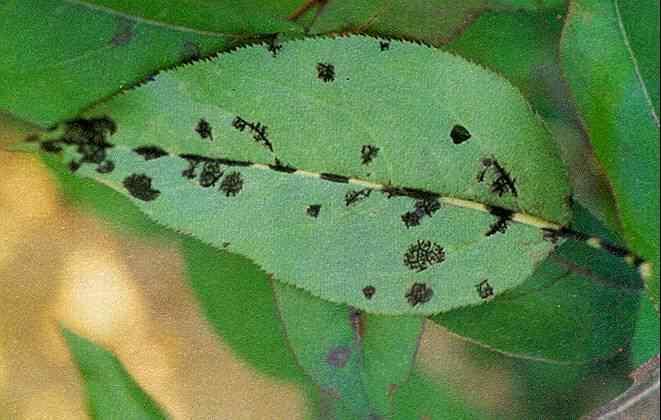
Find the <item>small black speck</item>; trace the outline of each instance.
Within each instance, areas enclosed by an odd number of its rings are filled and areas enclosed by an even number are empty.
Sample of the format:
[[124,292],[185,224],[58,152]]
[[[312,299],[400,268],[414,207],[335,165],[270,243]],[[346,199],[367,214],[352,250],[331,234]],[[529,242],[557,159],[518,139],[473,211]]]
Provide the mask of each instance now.
[[222,245],[223,248],[226,248],[230,246],[232,244],[229,242],[223,242]]
[[155,199],[160,195],[160,191],[153,189],[151,185],[152,179],[145,174],[133,174],[124,179],[123,184],[124,186],[131,195],[136,198],[145,201],[151,201]]
[[219,189],[224,192],[226,196],[234,196],[238,194],[242,190],[244,181],[240,173],[235,171],[230,173],[224,177],[222,181]]
[[428,240],[418,240],[415,244],[411,244],[404,255],[403,262],[409,269],[420,272],[425,270],[431,266],[445,261],[446,255],[444,248],[435,243]]
[[361,149],[361,155],[362,165],[366,165],[373,161],[377,156],[380,149],[373,145],[369,144],[367,145],[363,145]]
[[471,135],[469,131],[464,127],[460,125],[455,125],[452,129],[450,135],[454,144],[460,144],[470,139]]
[[68,167],[70,171],[70,172],[74,173],[75,172],[79,169],[81,165],[79,162],[75,161],[71,161],[70,163],[69,161]]
[[385,51],[390,49],[390,42],[388,41],[380,41],[379,45],[380,49],[380,51]]
[[99,173],[104,174],[112,172],[115,168],[115,163],[109,160],[105,160],[97,166],[96,171]]
[[316,67],[317,73],[317,77],[324,82],[330,82],[335,80],[335,68],[333,64],[327,63],[323,63],[319,62]]
[[213,142],[212,128],[210,124],[204,119],[200,119],[196,127],[195,126],[195,131],[199,134],[202,139],[208,139]]
[[362,291],[366,299],[371,300],[374,295],[376,292],[376,291],[375,287],[370,285],[363,288]]
[[414,283],[410,289],[405,295],[409,304],[412,306],[414,306],[428,302],[433,296],[433,290],[427,287],[426,283]]
[[306,212],[310,217],[317,218],[319,215],[321,207],[321,205],[317,204],[313,204],[315,205],[310,205],[306,210]]
[[483,299],[486,299],[493,296],[494,292],[493,287],[489,284],[488,280],[484,280],[475,286],[479,296]]

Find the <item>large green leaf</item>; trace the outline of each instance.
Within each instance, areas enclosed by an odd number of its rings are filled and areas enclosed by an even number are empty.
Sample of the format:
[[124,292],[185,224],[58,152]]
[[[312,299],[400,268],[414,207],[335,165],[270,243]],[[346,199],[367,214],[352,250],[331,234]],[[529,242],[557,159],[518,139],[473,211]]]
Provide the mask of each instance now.
[[0,7],[0,107],[26,120],[46,126],[74,116],[87,106],[141,80],[159,70],[188,59],[206,55],[227,46],[227,38],[216,34],[204,33],[181,27],[163,25],[108,11],[104,9],[86,7],[83,2],[59,0],[7,0]]
[[[123,192],[155,220],[223,249],[249,256],[267,272],[329,300],[348,304],[371,312],[428,314],[483,302],[475,286],[487,278],[499,293],[524,281],[553,246],[537,228],[566,223],[569,217],[567,175],[551,137],[516,90],[497,76],[450,54],[412,43],[387,41],[365,37],[286,42],[276,56],[264,46],[245,48],[214,60],[157,75],[157,81],[102,103],[86,113],[87,119],[70,122],[45,136],[44,151],[66,150],[71,168]],[[517,212],[518,224],[507,221],[510,211]]]
[[106,350],[64,328],[62,332],[78,366],[84,381],[87,395],[89,414],[92,419],[166,419],[167,415],[140,387],[132,378],[113,354]]
[[407,380],[413,365],[419,337],[422,331],[423,318],[412,316],[391,316],[363,314],[349,307],[328,302],[317,298],[306,292],[279,282],[273,283],[281,316],[289,343],[301,366],[321,388],[326,393],[354,414],[361,417],[390,415],[391,411],[391,399],[398,386]]
[[[433,316],[434,321],[456,333],[491,349],[516,357],[556,363],[582,363],[600,359],[607,359],[628,345],[636,323],[636,312],[639,299],[639,277],[622,261],[598,254],[583,243],[565,243],[542,263],[531,277],[518,288],[495,298],[486,304],[476,307],[464,308]],[[577,228],[606,238],[615,239],[581,209],[577,213]]]
[[[638,2],[623,13],[619,1],[577,0],[572,3],[561,46],[561,52],[565,73],[598,158],[610,179],[627,241],[638,253],[654,264],[654,273],[647,275],[649,294],[658,310],[659,298],[659,145],[658,92],[650,91],[647,86],[659,86],[658,62],[656,70],[650,70],[648,65],[641,67],[639,63],[648,64],[652,60],[641,47],[643,37],[658,50],[659,20],[645,15],[651,9],[658,9],[658,1],[651,0],[640,3],[656,3],[656,7],[638,7]],[[633,35],[627,30],[639,25],[653,25],[655,29],[636,30]],[[628,18],[626,23],[622,18],[625,14]]]

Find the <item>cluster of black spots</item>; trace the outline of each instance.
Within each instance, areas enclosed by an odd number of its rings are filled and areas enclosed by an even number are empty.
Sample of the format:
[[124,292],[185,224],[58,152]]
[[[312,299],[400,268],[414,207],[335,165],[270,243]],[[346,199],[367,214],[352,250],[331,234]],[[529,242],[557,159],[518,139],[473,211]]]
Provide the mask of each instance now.
[[450,132],[450,136],[454,144],[460,144],[470,139],[471,135],[469,131],[464,127],[460,125],[455,125]]
[[317,218],[319,215],[321,209],[321,205],[317,204],[313,204],[315,205],[309,205],[306,210],[307,215],[313,218]]
[[263,125],[259,122],[254,123],[245,120],[238,115],[232,122],[232,126],[236,129],[243,132],[247,127],[252,134],[253,134],[253,138],[257,143],[261,144],[272,152],[273,152],[272,144],[268,137],[267,132],[267,126]]
[[114,163],[107,159],[107,149],[114,146],[107,141],[107,137],[115,133],[117,128],[115,123],[109,117],[99,117],[86,119],[82,118],[71,120],[64,123],[64,132],[60,138],[43,142],[40,146],[41,150],[48,153],[56,153],[61,152],[64,146],[71,146],[76,148],[76,153],[80,154],[80,160],[69,162],[69,168],[73,173],[83,164],[87,163],[97,165],[96,170],[100,173],[108,173],[114,170]]
[[208,121],[204,119],[200,119],[197,124],[195,128],[195,130],[199,135],[202,139],[208,139],[213,142],[213,139],[212,128]]
[[201,172],[199,176],[199,183],[201,187],[207,188],[215,185],[218,180],[223,176],[224,172],[221,164],[217,161],[210,160],[212,161],[204,161]]
[[122,184],[132,196],[143,201],[151,201],[155,199],[160,195],[160,191],[153,189],[151,184],[153,180],[145,174],[132,174],[123,180]]
[[169,155],[166,151],[157,146],[146,145],[148,146],[141,146],[134,149],[133,148],[133,152],[143,157],[146,161],[160,158],[161,157]]
[[418,240],[415,244],[411,244],[404,255],[403,262],[410,270],[420,272],[425,270],[431,266],[445,261],[446,255],[444,248],[433,242],[428,240]]
[[182,172],[182,176],[189,179],[193,179],[197,177],[196,169],[203,162],[207,161],[206,157],[195,155],[181,155],[181,157],[188,161],[189,167]]
[[366,299],[371,300],[373,296],[374,296],[376,292],[376,288],[374,286],[368,285],[362,289],[362,292]]
[[479,297],[483,299],[487,299],[493,296],[494,294],[494,289],[489,283],[488,279],[485,279],[475,286],[478,293]]
[[485,236],[490,236],[496,233],[505,233],[508,227],[512,217],[513,213],[512,211],[501,207],[493,206],[488,206],[489,213],[493,215],[497,218],[495,222],[491,224],[489,230],[485,234]]
[[400,217],[407,228],[420,225],[421,220],[425,217],[431,217],[435,212],[439,210],[441,206],[439,200],[435,197],[426,197],[416,201],[414,210],[405,213]]
[[242,190],[244,182],[242,177],[239,172],[233,171],[225,176],[222,180],[219,189],[224,192],[226,196],[234,196],[238,194]]
[[379,44],[380,51],[385,51],[390,49],[390,41],[380,41]]
[[346,193],[344,200],[347,207],[355,204],[369,197],[372,191],[370,188],[366,188],[359,190],[351,190]]
[[316,66],[317,73],[317,77],[324,82],[331,82],[335,80],[335,68],[333,64],[327,63],[323,63],[319,62]]
[[414,283],[405,295],[405,297],[410,305],[414,307],[419,304],[423,304],[429,301],[433,296],[433,290],[424,283]]
[[377,156],[380,149],[373,145],[369,144],[367,145],[363,145],[361,149],[361,160],[363,165],[366,165],[373,161]]
[[490,170],[493,172],[494,178],[491,184],[490,191],[501,196],[509,191],[515,198],[518,194],[515,184],[516,179],[512,178],[509,172],[504,169],[495,158],[486,158],[481,160],[481,163],[483,167],[478,173],[477,177],[477,181],[481,183],[485,180],[486,173]]

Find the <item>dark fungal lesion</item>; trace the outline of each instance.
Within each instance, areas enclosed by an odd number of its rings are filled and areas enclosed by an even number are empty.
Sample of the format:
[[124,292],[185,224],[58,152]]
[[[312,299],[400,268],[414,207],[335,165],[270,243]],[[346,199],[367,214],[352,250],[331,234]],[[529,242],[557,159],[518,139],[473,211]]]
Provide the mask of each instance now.
[[414,271],[421,272],[433,265],[441,263],[445,261],[446,255],[444,248],[434,242],[427,240],[418,240],[417,242],[409,246],[404,255],[403,262],[405,266]]
[[320,214],[321,206],[320,204],[312,204],[314,205],[309,205],[306,210],[306,214],[311,217],[313,218],[317,218]]
[[374,286],[368,285],[363,288],[362,291],[363,294],[366,299],[371,300],[375,294],[376,293],[376,289]]
[[417,305],[426,303],[432,299],[434,293],[432,289],[428,287],[425,283],[414,283],[410,289],[406,292],[405,297],[408,303],[413,307],[417,306]]
[[471,138],[470,132],[463,126],[458,124],[454,125],[450,133],[450,136],[454,144],[459,144],[463,143]]
[[490,191],[501,196],[506,193],[511,193],[515,198],[519,195],[515,184],[517,179],[511,177],[510,173],[506,170],[504,168],[495,158],[491,157],[492,158],[485,158],[481,160],[482,169],[478,173],[476,178],[479,183],[484,182],[488,172],[492,172],[492,180],[490,188]]
[[211,141],[215,140],[213,138],[212,128],[209,122],[203,118],[198,121],[198,122],[195,128],[195,130],[202,139],[208,139]]
[[418,226],[423,218],[428,217],[432,217],[441,207],[440,201],[435,197],[429,197],[421,198],[416,201],[414,210],[404,213],[401,217],[402,221],[407,228]]
[[391,45],[390,41],[379,41],[379,45],[380,51],[384,51],[389,50]]
[[233,171],[226,175],[222,180],[219,189],[227,196],[235,196],[242,191],[244,183],[243,178],[239,172]]
[[236,116],[232,122],[232,126],[237,130],[242,132],[248,129],[249,132],[253,134],[253,139],[258,143],[262,145],[268,149],[273,153],[273,147],[268,135],[268,127],[259,122],[251,122],[246,120],[239,116]]
[[485,236],[491,236],[497,233],[505,233],[512,219],[514,212],[508,209],[502,207],[494,206],[488,206],[487,208],[490,214],[496,216],[496,221],[490,225],[489,230],[485,234]]
[[151,145],[144,145],[146,146],[141,146],[134,149],[133,148],[133,152],[143,157],[146,161],[160,158],[166,156],[168,156],[168,152],[157,146]]
[[114,163],[107,158],[108,149],[115,146],[107,140],[109,137],[116,133],[117,127],[114,121],[108,117],[87,118],[80,118],[67,121],[63,125],[62,135],[58,138],[45,141],[40,144],[40,149],[47,153],[58,153],[62,151],[64,147],[68,147],[75,148],[75,152],[80,155],[80,159],[69,162],[68,167],[73,173],[77,170],[84,164],[91,164],[96,165],[98,173],[108,173],[114,171]]
[[335,80],[335,67],[333,64],[320,62],[316,64],[317,77],[324,82],[331,82]]
[[373,190],[367,188],[359,190],[351,190],[346,193],[344,200],[347,207],[354,205],[359,202],[368,198]]
[[493,296],[494,294],[494,290],[487,279],[486,279],[475,285],[478,295],[481,299],[487,299]]
[[276,158],[274,164],[272,164],[268,165],[270,169],[276,171],[276,172],[289,173],[293,173],[297,171],[298,170],[294,167],[288,164],[283,163],[283,162]]
[[143,201],[153,201],[160,195],[160,191],[152,188],[152,179],[145,174],[132,174],[124,179],[122,183],[131,196]]
[[380,149],[374,145],[370,144],[361,146],[361,161],[362,165],[367,165],[373,161],[377,156]]
[[206,188],[210,187],[215,185],[218,180],[223,176],[224,172],[222,165],[217,161],[203,161],[201,172],[199,176],[199,183],[201,187]]
[[320,179],[338,183],[349,183],[349,177],[346,176],[329,173],[320,173],[319,178],[320,176]]

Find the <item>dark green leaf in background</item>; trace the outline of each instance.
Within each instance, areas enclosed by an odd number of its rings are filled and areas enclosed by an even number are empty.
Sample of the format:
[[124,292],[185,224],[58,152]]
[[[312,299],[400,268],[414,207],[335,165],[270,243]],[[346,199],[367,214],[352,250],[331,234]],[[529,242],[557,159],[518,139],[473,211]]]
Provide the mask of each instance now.
[[393,317],[380,315],[362,314],[347,306],[323,301],[298,288],[273,281],[278,305],[289,343],[303,369],[324,391],[355,415],[365,418],[370,415],[389,415],[391,400],[398,387],[408,379],[416,355],[418,339],[422,331],[423,318],[412,316]]
[[166,419],[167,415],[140,387],[132,378],[113,354],[88,340],[62,327],[62,333],[82,375],[87,395],[89,414],[92,419],[146,419]]
[[8,0],[0,8],[0,106],[18,117],[43,126],[48,126],[77,114],[85,107],[137,82],[162,69],[189,59],[206,55],[228,46],[228,38],[217,34],[203,33],[185,28],[159,24],[87,6],[86,2],[57,0]]
[[[636,251],[653,264],[653,272],[646,284],[648,292],[658,311],[659,299],[659,169],[660,149],[658,106],[658,92],[647,87],[659,85],[658,61],[652,65],[654,54],[644,52],[658,47],[659,37],[658,0],[640,1],[657,5],[638,7],[639,2],[626,2],[630,7],[622,14],[623,6],[617,0],[576,0],[572,2],[561,45],[563,68],[597,156],[611,181],[627,242]],[[644,24],[651,28],[628,31]],[[636,53],[648,54],[639,60]]]

